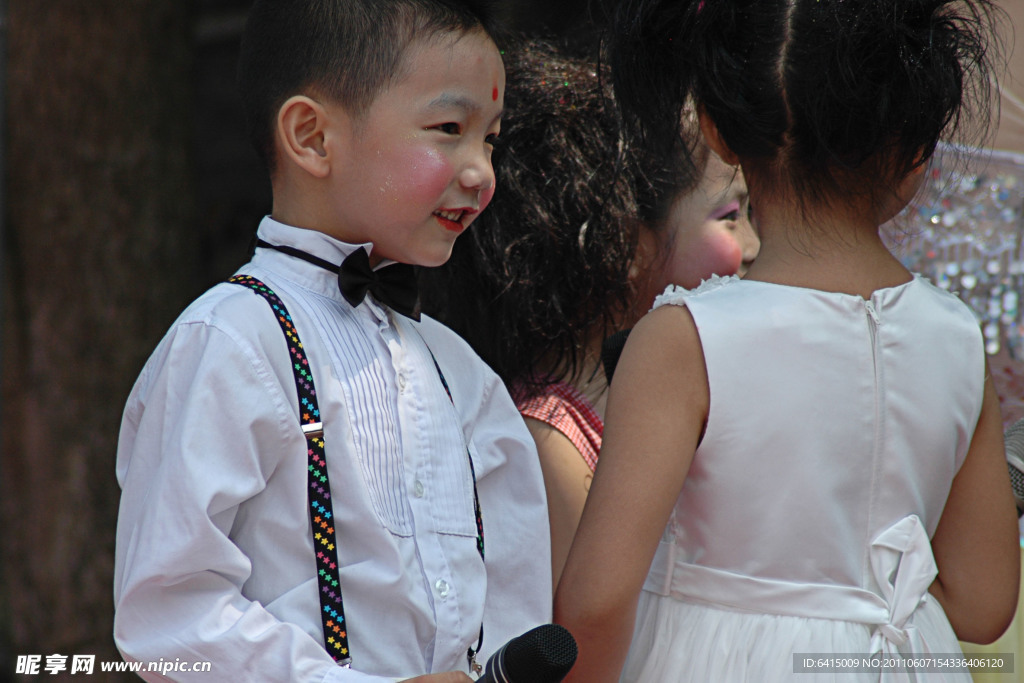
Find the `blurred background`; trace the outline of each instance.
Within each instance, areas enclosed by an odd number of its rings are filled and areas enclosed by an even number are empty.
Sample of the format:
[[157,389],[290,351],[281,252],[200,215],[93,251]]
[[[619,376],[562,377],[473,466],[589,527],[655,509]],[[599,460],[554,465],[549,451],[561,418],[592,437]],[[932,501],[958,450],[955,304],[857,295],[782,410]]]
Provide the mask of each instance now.
[[[114,474],[116,440],[124,401],[147,356],[181,309],[201,291],[230,275],[246,259],[249,240],[260,218],[270,210],[269,182],[244,137],[234,87],[235,55],[249,0],[0,0],[0,355],[0,683],[27,679],[14,673],[17,655],[96,655],[96,662],[119,660],[111,638],[114,533],[119,493]],[[969,151],[969,182],[949,185],[950,172],[939,164],[931,187],[893,239],[906,262],[966,296],[996,343],[990,350],[1006,370],[1002,388],[1006,407],[1024,406],[1020,308],[1013,296],[1023,296],[1024,170],[1024,40],[1008,31],[1005,40],[1019,45],[1003,78],[1002,121],[990,148]],[[585,48],[591,39],[584,0],[503,0],[502,6],[512,24],[531,33],[570,36]],[[1024,0],[1001,0],[1020,32],[1024,32]],[[126,674],[102,674],[97,670],[88,681],[134,680]],[[46,680],[83,679],[65,671]]]

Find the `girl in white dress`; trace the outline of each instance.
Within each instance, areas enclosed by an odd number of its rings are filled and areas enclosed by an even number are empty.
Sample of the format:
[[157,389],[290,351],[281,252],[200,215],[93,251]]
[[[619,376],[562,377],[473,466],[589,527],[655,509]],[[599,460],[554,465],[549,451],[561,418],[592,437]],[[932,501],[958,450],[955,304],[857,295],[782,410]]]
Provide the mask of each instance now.
[[631,334],[611,387],[603,448],[591,492],[556,595],[556,617],[578,640],[580,657],[568,681],[666,681],[971,680],[955,660],[959,639],[987,642],[1000,636],[1015,612],[1019,567],[1016,517],[1005,465],[1000,415],[976,319],[957,298],[908,272],[884,247],[878,227],[905,206],[918,188],[937,140],[959,131],[971,112],[987,110],[990,26],[998,11],[986,0],[629,0],[620,4],[612,60],[620,102],[633,107],[647,140],[660,144],[678,138],[679,114],[692,97],[706,138],[721,158],[742,168],[748,183],[762,250],[745,278],[714,278],[692,292],[670,287]]

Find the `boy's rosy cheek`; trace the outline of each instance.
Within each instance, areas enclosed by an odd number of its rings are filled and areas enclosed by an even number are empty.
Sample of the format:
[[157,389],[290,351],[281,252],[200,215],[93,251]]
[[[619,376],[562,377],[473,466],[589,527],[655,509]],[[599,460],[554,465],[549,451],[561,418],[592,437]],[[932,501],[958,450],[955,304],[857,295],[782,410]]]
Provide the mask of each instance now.
[[427,147],[409,149],[398,161],[399,165],[394,168],[404,169],[405,185],[408,199],[421,199],[425,201],[432,202],[447,189],[453,172],[452,166],[437,150]]
[[480,195],[479,206],[479,211],[483,211],[489,204],[493,198],[495,193],[495,187],[493,186],[485,190],[481,191]]

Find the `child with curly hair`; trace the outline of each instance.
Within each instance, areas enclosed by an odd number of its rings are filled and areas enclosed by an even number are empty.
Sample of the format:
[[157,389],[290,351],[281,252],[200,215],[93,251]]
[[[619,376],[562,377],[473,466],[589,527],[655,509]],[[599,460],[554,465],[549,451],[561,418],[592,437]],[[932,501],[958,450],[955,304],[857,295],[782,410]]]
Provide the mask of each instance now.
[[744,271],[757,253],[758,242],[749,220],[749,201],[741,172],[725,164],[693,135],[690,148],[668,157],[644,151],[625,135],[608,76],[591,60],[569,56],[565,50],[542,41],[532,41],[505,51],[508,82],[501,140],[495,152],[495,172],[500,189],[473,231],[456,244],[448,264],[422,272],[425,310],[459,332],[508,385],[538,445],[548,495],[554,576],[557,580],[577,526],[601,446],[608,379],[602,361],[602,340],[634,324],[669,281],[692,287],[714,273],[731,274]]

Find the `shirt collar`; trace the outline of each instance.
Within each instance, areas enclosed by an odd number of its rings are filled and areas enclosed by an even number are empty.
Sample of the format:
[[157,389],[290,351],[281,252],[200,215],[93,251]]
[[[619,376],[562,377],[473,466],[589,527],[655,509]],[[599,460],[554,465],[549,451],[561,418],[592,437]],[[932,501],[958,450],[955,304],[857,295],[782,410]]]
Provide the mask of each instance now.
[[[294,247],[337,265],[358,248],[362,248],[372,254],[373,242],[357,244],[343,242],[317,230],[291,226],[278,221],[266,215],[258,226],[257,237],[271,244]],[[255,265],[271,268],[299,284],[331,299],[341,299],[337,275],[301,259],[269,249],[257,249],[251,262]],[[385,259],[375,269],[395,262]]]

